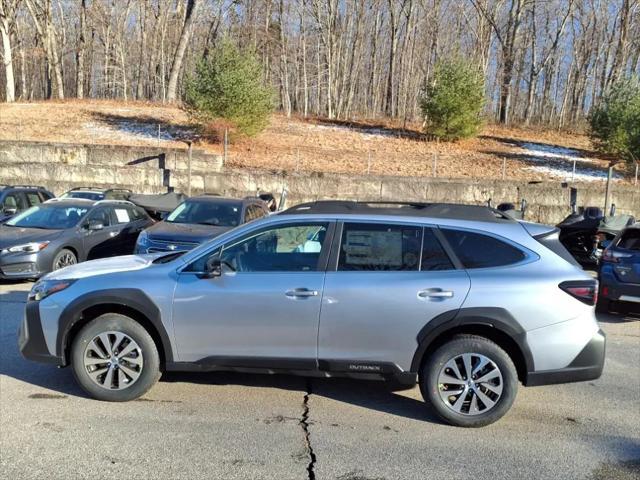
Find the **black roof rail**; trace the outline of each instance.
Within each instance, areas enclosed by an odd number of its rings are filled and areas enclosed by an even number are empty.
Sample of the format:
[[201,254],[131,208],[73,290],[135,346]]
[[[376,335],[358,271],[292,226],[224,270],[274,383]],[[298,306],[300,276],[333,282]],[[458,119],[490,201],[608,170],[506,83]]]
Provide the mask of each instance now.
[[484,206],[447,203],[440,203],[384,201],[375,201],[371,202],[361,201],[349,201],[330,200],[311,202],[300,204],[284,211],[283,214],[370,214],[398,216],[416,216],[490,222],[505,222],[514,221],[512,218],[495,209]]

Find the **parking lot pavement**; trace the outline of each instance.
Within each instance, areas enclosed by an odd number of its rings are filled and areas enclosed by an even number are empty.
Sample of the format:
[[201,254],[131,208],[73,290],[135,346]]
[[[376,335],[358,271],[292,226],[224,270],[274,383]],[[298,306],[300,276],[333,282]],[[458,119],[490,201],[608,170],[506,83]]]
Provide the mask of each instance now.
[[140,401],[118,404],[99,402],[86,398],[75,384],[70,371],[24,361],[17,351],[16,332],[30,284],[0,284],[0,478],[160,478],[251,478],[364,480],[410,478],[443,478],[452,479],[505,478],[623,480],[640,479],[640,318],[601,316],[601,324],[608,336],[607,364],[602,378],[594,382],[521,389],[511,412],[497,424],[477,430],[455,428],[441,424],[424,404],[417,389],[392,393],[383,383],[339,379],[311,380],[296,377],[235,374],[174,374],[167,376]]

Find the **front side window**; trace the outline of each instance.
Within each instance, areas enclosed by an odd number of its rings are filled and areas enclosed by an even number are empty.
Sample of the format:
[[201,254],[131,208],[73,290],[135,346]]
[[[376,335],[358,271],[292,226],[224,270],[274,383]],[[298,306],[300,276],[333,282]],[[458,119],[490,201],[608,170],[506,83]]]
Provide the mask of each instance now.
[[170,223],[200,224],[207,225],[229,227],[234,227],[240,224],[242,208],[240,204],[228,203],[219,203],[196,201],[186,201],[180,205],[167,217],[166,221]]
[[422,231],[422,227],[385,224],[344,223],[339,255],[338,266],[338,271],[417,271],[419,267]]
[[30,206],[34,206],[39,204],[43,202],[40,196],[37,192],[27,192],[26,194],[29,205]]
[[87,219],[87,223],[94,222],[101,223],[105,227],[111,226],[111,221],[109,211],[107,208],[97,208],[90,213]]
[[517,248],[507,243],[490,236],[478,233],[466,231],[446,229],[442,229],[444,236],[465,268],[469,269],[480,268],[485,268],[505,266],[517,263],[525,259],[525,254]]
[[619,241],[617,245],[619,248],[636,251],[640,251],[640,229],[627,229],[621,236]]
[[239,272],[306,272],[319,270],[320,258],[323,248],[329,248],[325,243],[328,227],[328,223],[311,223],[273,227],[247,236],[224,246],[220,255],[222,260],[228,263]]
[[59,205],[53,206],[45,206],[41,205],[32,207],[8,221],[5,225],[26,228],[57,229],[73,228],[87,212],[87,208],[79,207],[75,206],[71,207]]

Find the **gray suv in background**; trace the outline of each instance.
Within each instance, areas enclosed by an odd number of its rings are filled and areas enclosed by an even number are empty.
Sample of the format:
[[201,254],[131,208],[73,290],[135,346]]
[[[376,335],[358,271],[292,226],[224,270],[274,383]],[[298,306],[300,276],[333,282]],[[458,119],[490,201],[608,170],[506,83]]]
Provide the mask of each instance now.
[[129,254],[133,251],[139,232],[153,223],[144,210],[128,202],[113,200],[94,201],[83,199],[59,199],[55,198],[35,206],[17,215],[0,227],[0,279],[35,279],[49,272],[90,259]]
[[486,207],[437,204],[384,205],[350,202],[318,202],[302,205],[231,230],[189,252],[124,257],[89,262],[53,272],[32,287],[19,335],[19,346],[25,358],[71,367],[77,381],[93,398],[110,401],[127,401],[141,396],[153,386],[163,371],[205,371],[228,370],[293,373],[314,376],[388,379],[408,386],[418,383],[425,399],[442,418],[454,425],[476,428],[496,421],[510,409],[520,383],[529,386],[596,379],[602,374],[606,341],[593,315],[598,283],[571,262],[552,227],[518,221]]
[[206,194],[201,196],[191,197],[182,203],[162,221],[157,223],[140,234],[135,249],[136,253],[151,253],[171,251],[182,251],[189,250],[221,234],[242,224],[269,215],[269,210],[266,203],[258,197],[247,197],[243,199],[228,198]]

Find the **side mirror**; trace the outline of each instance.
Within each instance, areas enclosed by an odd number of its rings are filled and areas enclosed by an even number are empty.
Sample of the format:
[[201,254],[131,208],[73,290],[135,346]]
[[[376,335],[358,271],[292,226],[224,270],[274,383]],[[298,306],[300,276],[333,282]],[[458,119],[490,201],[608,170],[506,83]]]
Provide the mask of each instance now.
[[12,216],[16,214],[17,212],[17,208],[13,207],[5,207],[4,209],[3,207],[2,213],[6,216]]
[[209,258],[206,264],[204,273],[201,278],[214,278],[219,277],[223,274],[223,270],[227,269],[231,271],[235,271],[232,265],[216,256],[212,256],[214,257]]
[[103,229],[104,228],[104,224],[102,222],[98,221],[90,221],[87,225],[87,230],[92,231],[98,231]]

